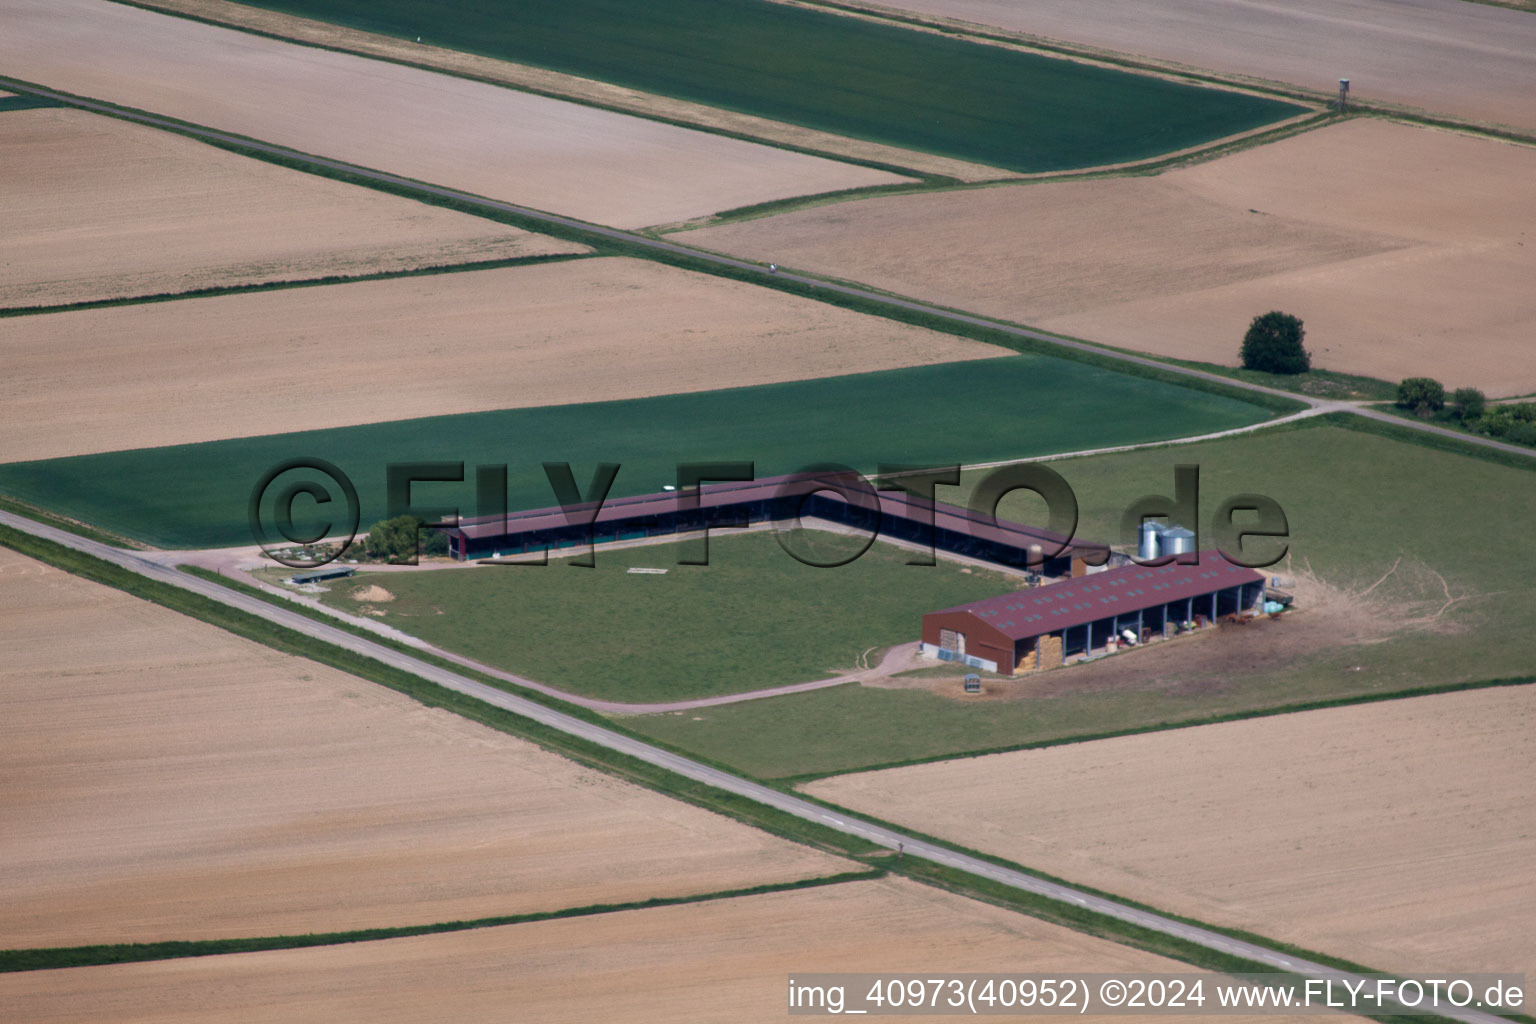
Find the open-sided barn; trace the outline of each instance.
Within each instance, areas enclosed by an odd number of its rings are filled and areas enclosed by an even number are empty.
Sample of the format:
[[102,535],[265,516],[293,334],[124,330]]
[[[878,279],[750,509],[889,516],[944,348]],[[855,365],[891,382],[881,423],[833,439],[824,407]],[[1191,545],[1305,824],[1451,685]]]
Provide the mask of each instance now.
[[1068,656],[1089,653],[1130,630],[1138,643],[1151,635],[1165,636],[1184,622],[1212,622],[1223,616],[1251,609],[1264,598],[1264,576],[1253,570],[1233,565],[1215,551],[1198,552],[1198,564],[1128,565],[927,614],[922,621],[922,649],[928,655],[1008,674],[1057,666]]

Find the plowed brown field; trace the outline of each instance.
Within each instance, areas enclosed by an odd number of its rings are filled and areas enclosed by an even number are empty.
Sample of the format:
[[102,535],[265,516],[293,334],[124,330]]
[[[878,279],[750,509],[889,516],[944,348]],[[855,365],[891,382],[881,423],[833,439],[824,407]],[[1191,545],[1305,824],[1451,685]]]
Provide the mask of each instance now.
[[268,142],[506,201],[626,228],[674,222],[773,199],[908,180],[897,175],[400,65],[299,45],[100,0],[0,0],[0,66],[11,75],[79,95],[154,112]]
[[[677,393],[1005,355],[998,348],[723,279],[629,259],[599,259],[67,312],[5,320],[6,373],[0,376],[0,462],[474,411]],[[90,339],[90,359],[59,359],[60,351],[79,351],[82,339]]]
[[587,251],[575,243],[533,234],[487,220],[237,156],[178,135],[71,109],[45,108],[6,113],[0,120],[0,222],[5,223],[6,257],[0,261],[0,307],[53,304],[265,282],[350,275],[535,255]]
[[1423,375],[1505,396],[1536,391],[1536,361],[1529,358],[1529,326],[1536,318],[1536,238],[1529,211],[1536,207],[1536,148],[1374,120],[1355,120],[1154,177],[1016,185],[826,205],[683,234],[689,243],[850,278],[890,290],[1101,342],[1180,358],[1232,364],[1250,318],[1274,308],[1304,319],[1316,367],[1389,379]]
[[0,778],[0,858],[7,882],[0,890],[1,943],[8,948],[291,934],[428,923],[712,891],[839,872],[847,863],[579,766],[529,744],[340,672],[235,637],[221,630],[0,548]]
[[[0,975],[0,996],[17,1019],[37,1024],[110,1019],[116,1022],[359,1022],[441,1020],[464,1024],[508,1021],[573,1022],[781,1021],[787,1012],[787,978],[806,972],[1188,972],[1181,964],[907,881],[890,879],[689,905],[350,945],[127,965]],[[909,1016],[908,1021],[954,1020],[950,1017]]]
[[1172,912],[1261,934],[1387,971],[1472,970],[1530,972],[1536,969],[1536,888],[1531,883],[1536,854],[1536,686],[1478,690],[1295,714],[830,778],[805,787],[819,797]]

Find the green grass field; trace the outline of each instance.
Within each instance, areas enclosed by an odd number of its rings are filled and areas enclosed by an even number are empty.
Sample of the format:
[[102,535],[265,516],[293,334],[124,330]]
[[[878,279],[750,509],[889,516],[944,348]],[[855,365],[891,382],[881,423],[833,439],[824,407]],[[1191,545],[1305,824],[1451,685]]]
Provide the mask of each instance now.
[[[477,413],[4,465],[0,467],[0,493],[125,536],[163,547],[195,548],[252,544],[247,505],[252,489],[267,470],[287,458],[316,457],[332,462],[351,478],[359,492],[363,528],[385,515],[386,464],[421,460],[466,462],[466,484],[418,483],[411,493],[417,505],[458,506],[466,515],[475,513],[475,465],[508,464],[509,509],[541,508],[557,503],[540,463],[567,460],[583,489],[599,461],[621,463],[611,496],[651,493],[675,480],[679,461],[753,460],[759,477],[789,472],[808,464],[835,460],[872,473],[879,463],[973,463],[1196,434],[1264,420],[1268,411],[1238,400],[1040,355],[1017,355],[994,359],[646,399]],[[301,498],[294,504],[300,529],[340,517]]]
[[1138,160],[1181,149],[1290,117],[1303,109],[1284,102],[977,44],[935,34],[759,0],[525,0],[514,5],[484,0],[266,0],[250,4],[503,59],[526,63],[826,131],[1022,171],[1046,171]]
[[[670,543],[599,552],[593,569],[576,568],[556,558],[547,567],[497,567],[362,575],[330,587],[325,602],[356,614],[358,590],[382,585],[396,600],[367,605],[385,614],[378,620],[457,653],[584,695],[625,702],[681,700],[813,680],[854,670],[857,658],[869,648],[912,640],[922,612],[1011,591],[1015,578],[981,570],[965,573],[954,563],[910,567],[906,551],[879,543],[849,565],[836,568],[807,567],[786,553],[770,532],[712,536],[709,566],[679,566],[677,544]],[[815,531],[799,531],[795,544],[814,542],[822,553],[859,544],[854,539]],[[631,566],[668,569],[665,574],[630,574]]]
[[0,112],[16,111],[60,106],[57,102],[49,99],[27,95],[0,96]]
[[[1199,463],[1205,516],[1227,495],[1250,490],[1273,496],[1288,513],[1293,540],[1290,565],[1273,570],[1289,577],[1308,564],[1324,583],[1356,593],[1383,581],[1355,604],[1368,607],[1361,642],[1309,647],[1303,618],[1248,628],[1297,630],[1297,647],[1289,656],[1224,667],[1201,663],[1191,648],[1189,670],[1168,678],[1073,690],[1070,668],[1055,674],[1049,697],[969,705],[922,691],[880,690],[851,686],[700,711],[686,716],[662,715],[625,719],[632,730],[764,777],[787,777],[1124,730],[1277,706],[1499,678],[1530,677],[1535,665],[1527,639],[1536,616],[1536,589],[1530,585],[1532,509],[1536,507],[1536,473],[1329,424],[1196,445],[1054,463],[1080,497],[1083,536],[1103,536],[1114,529],[1120,509],[1139,494],[1171,492],[1174,462]],[[1126,654],[1126,667],[1160,652]]]

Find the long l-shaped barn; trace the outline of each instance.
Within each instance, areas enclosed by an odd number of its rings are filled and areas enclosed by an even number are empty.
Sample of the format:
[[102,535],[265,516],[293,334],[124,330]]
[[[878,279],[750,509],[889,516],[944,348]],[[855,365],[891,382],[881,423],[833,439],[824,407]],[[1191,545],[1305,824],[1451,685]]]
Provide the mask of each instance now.
[[708,484],[693,491],[672,491],[608,500],[594,511],[592,506],[554,507],[490,517],[468,518],[438,528],[447,536],[451,555],[458,559],[492,558],[580,545],[678,534],[708,528],[728,528],[751,524],[816,519],[904,541],[1013,568],[1032,568],[1050,577],[1082,570],[1083,559],[1102,561],[1106,553],[1102,546],[1080,542],[1039,528],[1003,520],[962,507],[926,500],[903,492],[877,491],[851,474],[799,473],[745,482]]

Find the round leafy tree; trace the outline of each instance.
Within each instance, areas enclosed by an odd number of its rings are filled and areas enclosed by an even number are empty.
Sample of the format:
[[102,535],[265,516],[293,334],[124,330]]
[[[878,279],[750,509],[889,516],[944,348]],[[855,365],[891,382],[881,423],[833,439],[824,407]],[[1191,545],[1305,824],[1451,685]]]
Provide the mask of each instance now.
[[1297,374],[1310,370],[1310,355],[1303,346],[1305,334],[1302,320],[1294,316],[1276,310],[1253,318],[1244,338],[1240,352],[1242,366],[1247,369],[1279,374]]
[[1404,378],[1398,385],[1397,394],[1397,405],[1403,408],[1414,410],[1423,416],[1441,410],[1445,404],[1445,388],[1437,381],[1428,377]]

